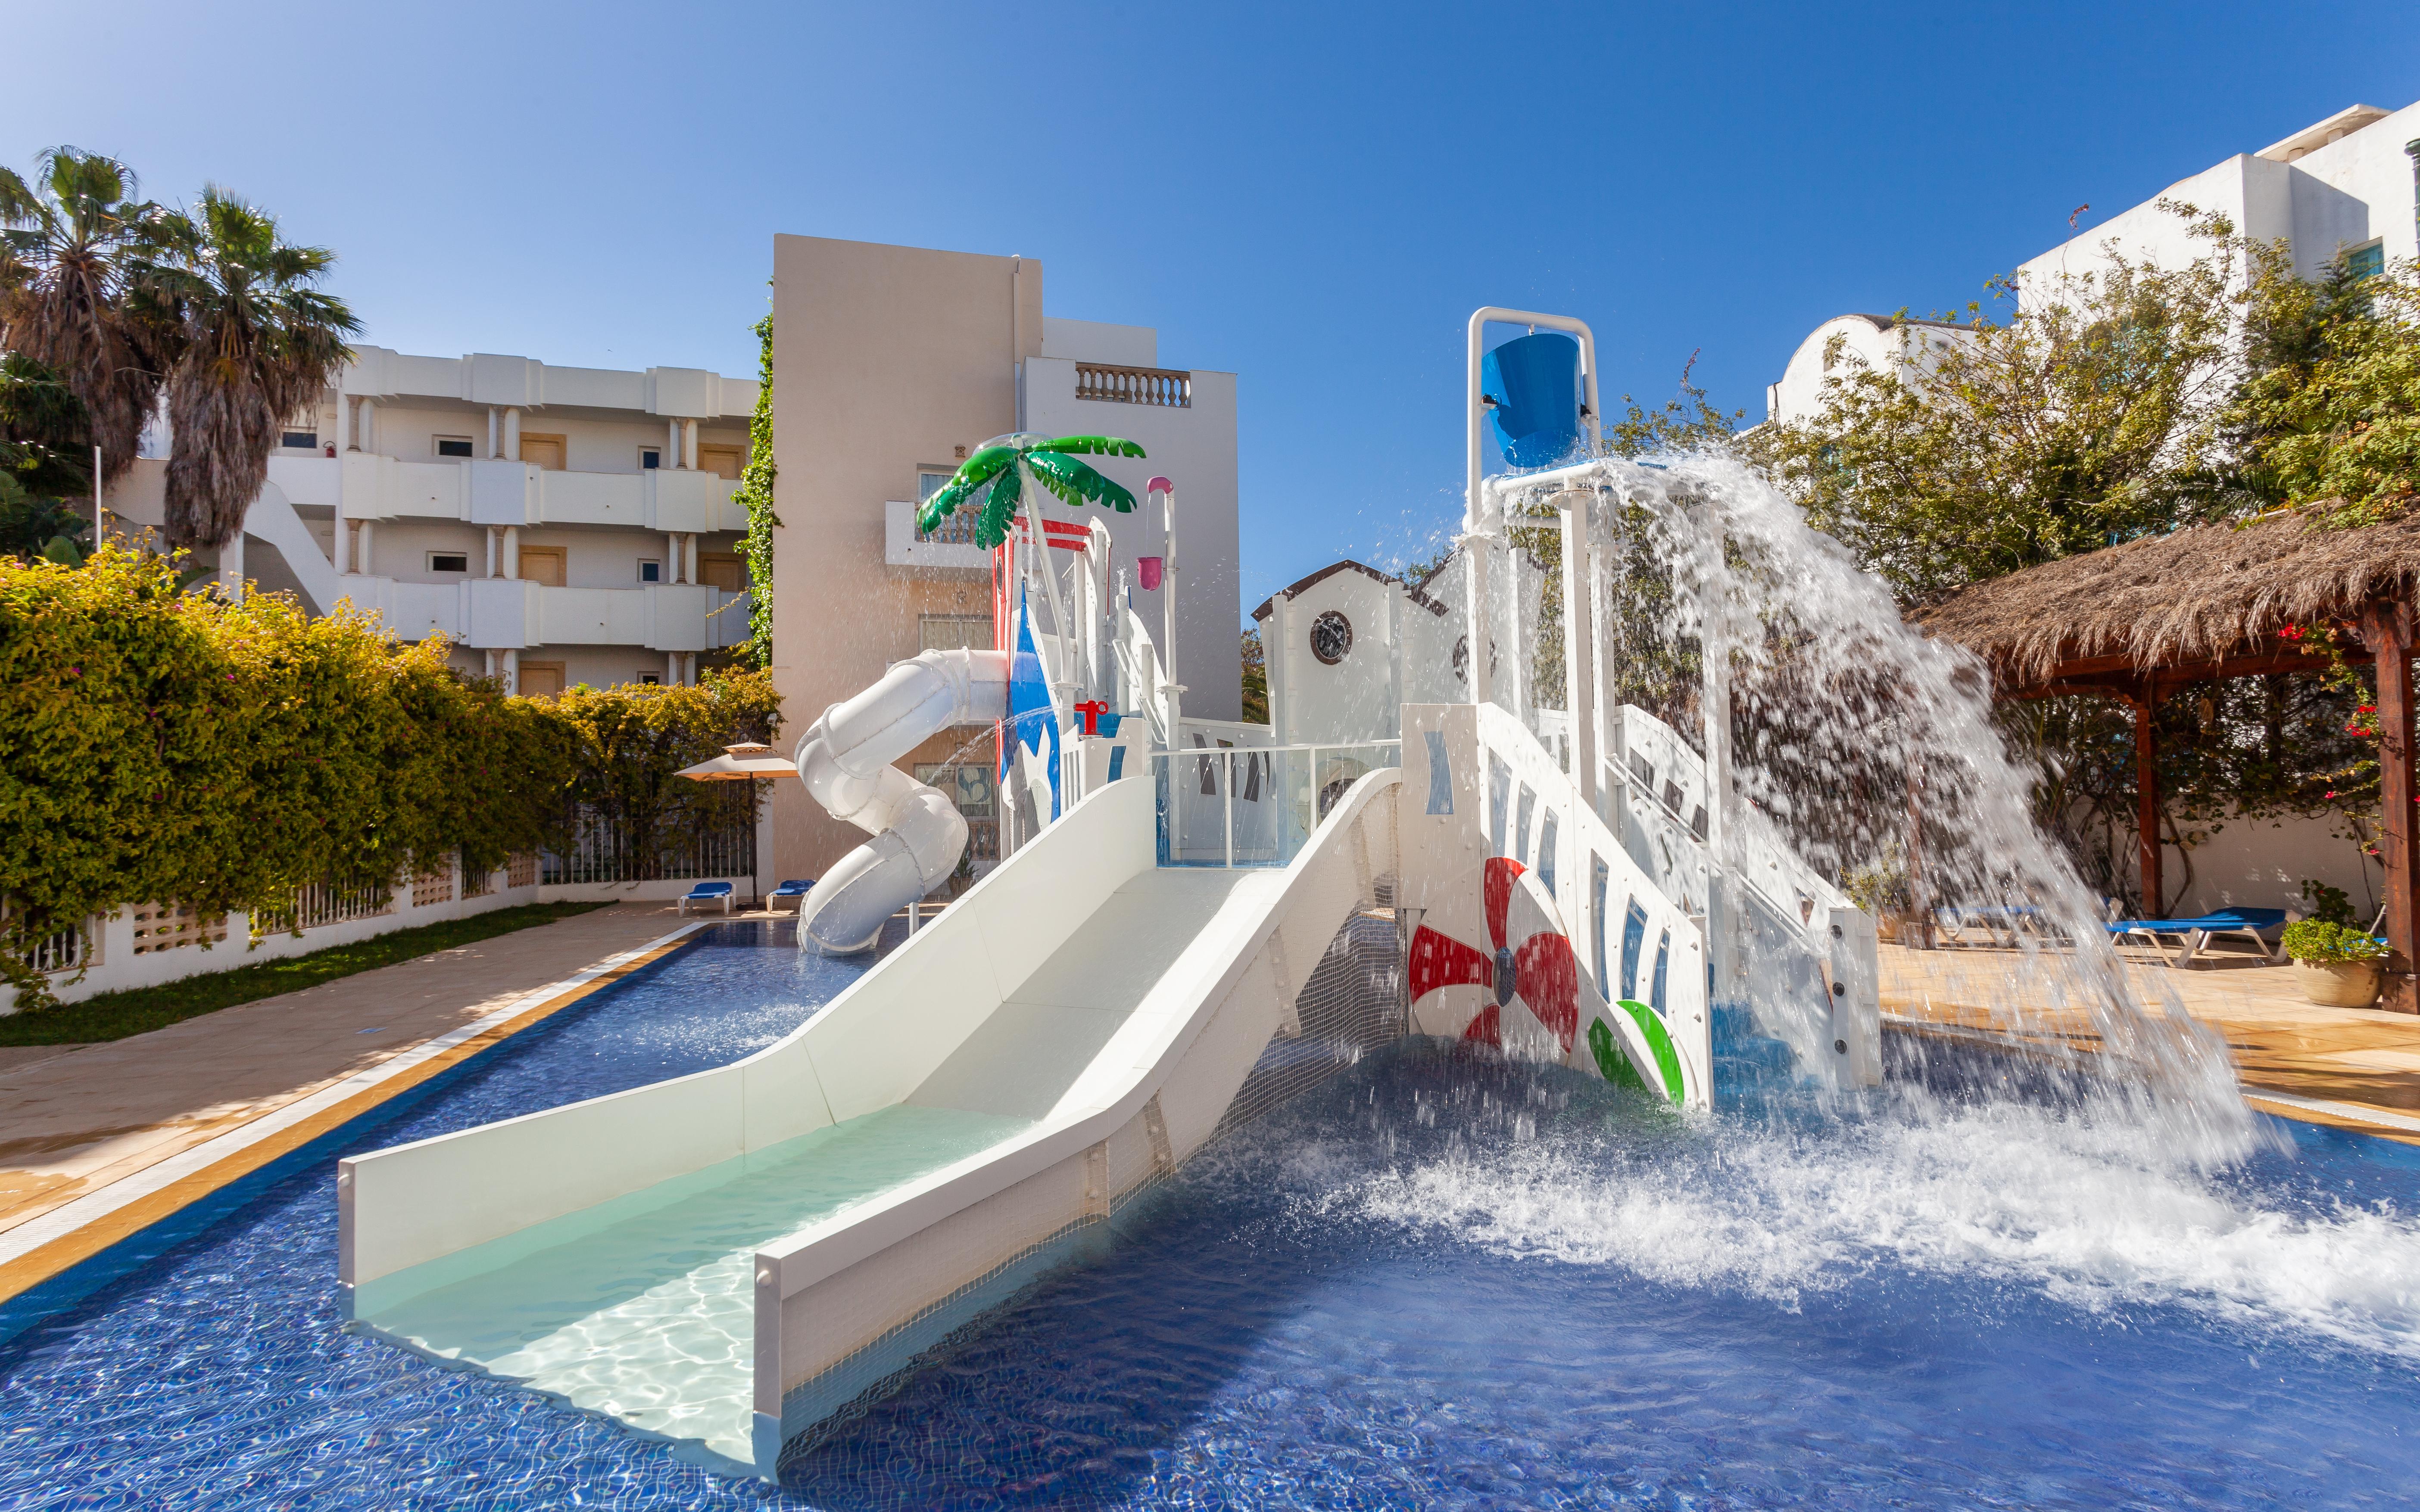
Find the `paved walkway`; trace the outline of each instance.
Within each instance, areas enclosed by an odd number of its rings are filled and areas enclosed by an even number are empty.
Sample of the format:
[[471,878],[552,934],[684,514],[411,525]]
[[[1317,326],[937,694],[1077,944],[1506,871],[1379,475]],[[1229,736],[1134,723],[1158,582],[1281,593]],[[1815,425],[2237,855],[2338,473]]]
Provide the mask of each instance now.
[[622,903],[201,1016],[128,1039],[83,1047],[34,1047],[0,1067],[0,1234],[489,1015],[520,997],[676,929],[675,904]]
[[[2283,1095],[2269,1109],[2409,1137],[2420,1134],[2420,1017],[2375,1010],[2321,1008],[2304,999],[2290,965],[2246,965],[2172,970],[2129,951],[2129,985],[2146,1008],[2164,1012],[2164,992],[2173,992],[2190,1015],[2222,1033],[2250,1096],[2259,1103],[2262,1090]],[[2013,950],[1962,948],[1918,951],[1885,945],[1879,948],[1882,1004],[1886,1016],[2020,1040],[2055,1041],[2097,1050],[2100,1039],[2083,1014],[2040,1002],[2043,992],[2024,985],[2023,958]]]

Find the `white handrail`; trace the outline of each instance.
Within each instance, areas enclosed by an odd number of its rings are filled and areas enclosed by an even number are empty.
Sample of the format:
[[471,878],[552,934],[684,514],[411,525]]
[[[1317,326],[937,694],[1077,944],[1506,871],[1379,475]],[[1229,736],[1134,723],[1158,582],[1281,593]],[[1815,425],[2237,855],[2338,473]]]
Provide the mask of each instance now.
[[[1232,869],[1234,865],[1234,799],[1233,761],[1237,755],[1251,757],[1306,752],[1315,784],[1319,752],[1386,748],[1401,751],[1402,740],[1398,736],[1361,741],[1244,747],[1198,748],[1193,749],[1171,748],[1147,752],[1155,763],[1181,758],[1202,760],[1220,759],[1223,843],[1223,866]],[[1172,802],[1174,774],[1171,767],[1169,776]],[[1317,792],[1314,787],[1312,797],[1315,810]]]

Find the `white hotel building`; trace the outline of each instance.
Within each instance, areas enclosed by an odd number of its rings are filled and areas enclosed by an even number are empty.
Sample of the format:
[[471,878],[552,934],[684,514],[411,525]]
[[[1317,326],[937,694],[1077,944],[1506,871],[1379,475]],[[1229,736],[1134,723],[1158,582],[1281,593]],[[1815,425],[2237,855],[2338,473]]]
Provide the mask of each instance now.
[[[2022,263],[2018,272],[2021,299],[2065,277],[2080,277],[2104,269],[2111,246],[2132,259],[2180,269],[2209,250],[2190,234],[2183,218],[2161,208],[2164,201],[2225,214],[2244,238],[2285,243],[2298,275],[2315,279],[2341,255],[2357,270],[2373,270],[2420,255],[2420,103],[2392,112],[2370,105],[2353,105],[2254,153],[2238,153]],[[1955,339],[1954,329],[1931,321],[1854,313],[1827,319],[1802,342],[1767,394],[1767,420],[1808,418],[1822,409],[1823,378],[1846,360],[1883,369],[1898,363],[1924,369],[1928,353]]]
[[[317,613],[348,600],[408,640],[443,633],[463,671],[502,676],[514,691],[544,695],[579,683],[688,682],[748,637],[748,578],[738,548],[747,519],[734,501],[758,385],[694,368],[616,370],[551,366],[520,356],[422,357],[363,345],[314,411],[290,423],[227,562],[265,589],[290,591]],[[166,446],[158,435],[106,503],[119,525],[160,525]]]

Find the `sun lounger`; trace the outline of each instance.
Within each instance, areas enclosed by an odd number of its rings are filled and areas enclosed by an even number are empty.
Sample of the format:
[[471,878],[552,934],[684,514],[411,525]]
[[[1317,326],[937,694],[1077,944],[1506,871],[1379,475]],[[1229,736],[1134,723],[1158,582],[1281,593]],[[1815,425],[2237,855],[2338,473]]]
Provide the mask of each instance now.
[[700,883],[679,900],[679,913],[685,916],[693,904],[703,907],[708,904],[719,904],[722,913],[729,915],[733,910],[735,896],[733,884],[726,882]]
[[776,911],[794,911],[800,907],[804,897],[814,884],[814,879],[786,879],[768,896],[768,907]]
[[1965,943],[1969,934],[1978,936],[1982,942],[2013,949],[2022,934],[2040,934],[2046,930],[2040,907],[2032,905],[1948,906],[1937,907],[1932,915],[1938,937],[1950,944]]
[[[2118,920],[2104,926],[2118,942],[2135,938],[2149,945],[2170,967],[2189,964],[2203,954],[2206,947],[2217,937],[2239,934],[2250,938],[2270,962],[2282,960],[2282,940],[2273,947],[2264,934],[2269,930],[2281,929],[2287,919],[2284,909],[2254,908],[2226,908],[2201,917],[2148,920]],[[2181,937],[2181,950],[2172,958],[2162,936]]]

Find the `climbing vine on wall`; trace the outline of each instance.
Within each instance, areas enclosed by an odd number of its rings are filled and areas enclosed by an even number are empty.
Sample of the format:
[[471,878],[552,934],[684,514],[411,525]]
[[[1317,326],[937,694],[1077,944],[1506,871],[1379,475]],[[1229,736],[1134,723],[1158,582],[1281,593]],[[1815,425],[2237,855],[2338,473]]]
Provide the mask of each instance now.
[[742,547],[751,583],[751,634],[743,657],[758,669],[769,669],[772,659],[773,530],[781,524],[773,510],[776,471],[773,446],[773,316],[769,312],[753,327],[760,343],[760,391],[752,421],[750,453],[735,498],[745,506],[750,525]]
[[[239,603],[178,592],[175,562],[106,547],[81,568],[0,558],[0,979],[18,985],[20,1007],[40,1006],[48,991],[21,963],[35,939],[127,903],[176,902],[212,915],[281,909],[302,886],[333,880],[396,882],[457,854],[474,872],[553,843],[581,806],[646,813],[651,825],[706,818],[752,799],[752,784],[669,783],[670,774],[727,740],[768,736],[779,715],[765,673],[712,678],[702,688],[578,688],[557,700],[514,698],[449,666],[444,640],[402,644],[355,611],[315,619],[285,595],[255,593]],[[633,724],[653,732],[644,742],[613,733]]]

